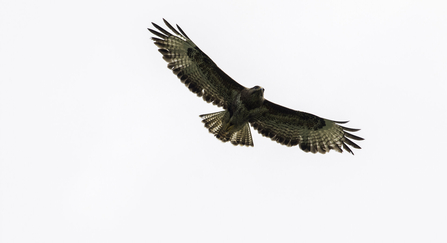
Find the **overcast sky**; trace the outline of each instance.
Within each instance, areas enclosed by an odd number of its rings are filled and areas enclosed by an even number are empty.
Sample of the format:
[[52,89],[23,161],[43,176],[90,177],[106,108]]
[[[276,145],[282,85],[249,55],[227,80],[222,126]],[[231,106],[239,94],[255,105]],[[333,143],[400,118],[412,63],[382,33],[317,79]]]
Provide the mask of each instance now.
[[[447,168],[444,150],[446,146],[447,62],[447,5],[441,1],[194,1],[14,1],[2,0],[0,10],[0,242],[261,242],[447,242]],[[302,152],[298,147],[285,147],[252,131],[255,148],[239,147],[219,141],[204,128],[198,115],[222,110],[191,93],[167,68],[146,30],[154,22],[163,25],[162,18],[181,26],[188,36],[230,76],[246,87],[259,85],[265,88],[265,97],[278,104],[334,120],[349,120],[348,127],[362,128],[355,134],[364,138],[355,154],[331,152],[323,155]]]

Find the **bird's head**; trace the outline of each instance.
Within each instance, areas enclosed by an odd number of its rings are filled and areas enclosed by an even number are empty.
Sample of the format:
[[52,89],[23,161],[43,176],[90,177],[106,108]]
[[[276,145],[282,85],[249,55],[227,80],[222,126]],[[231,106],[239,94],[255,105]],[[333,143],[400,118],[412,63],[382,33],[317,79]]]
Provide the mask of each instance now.
[[246,95],[244,95],[245,105],[248,107],[254,108],[258,107],[262,105],[264,101],[264,88],[263,88],[259,86],[254,86],[254,87],[247,90]]
[[258,86],[254,86],[254,87],[249,89],[247,88],[241,91],[240,98],[242,102],[248,109],[252,109],[260,107],[263,103],[264,102],[264,98],[263,93],[264,95],[264,90],[262,87]]
[[259,86],[254,86],[254,87],[249,90],[249,91],[252,96],[261,97],[263,98],[264,91],[265,89]]

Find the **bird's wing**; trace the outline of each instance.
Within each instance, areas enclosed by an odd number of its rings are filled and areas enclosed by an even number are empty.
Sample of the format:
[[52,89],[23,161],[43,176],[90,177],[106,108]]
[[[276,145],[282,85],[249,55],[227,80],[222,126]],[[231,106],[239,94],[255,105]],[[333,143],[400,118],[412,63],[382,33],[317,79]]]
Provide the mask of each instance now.
[[226,74],[203,52],[193,43],[181,28],[177,25],[178,30],[171,26],[167,21],[163,19],[165,24],[174,34],[172,34],[156,24],[152,23],[158,31],[151,29],[147,29],[152,33],[158,37],[151,37],[156,46],[159,47],[159,52],[163,55],[163,59],[168,62],[168,66],[189,89],[191,91],[199,96],[202,96],[205,101],[227,108],[229,103],[231,102],[235,95],[245,88],[239,84]]
[[255,129],[264,136],[268,137],[275,141],[284,145],[291,146],[299,145],[302,151],[316,153],[316,152],[325,153],[332,149],[342,153],[343,149],[353,154],[349,146],[360,149],[360,147],[349,139],[360,140],[364,139],[348,133],[357,131],[360,129],[352,129],[338,125],[345,122],[338,122],[322,118],[308,113],[297,111],[278,105],[267,100],[265,100],[263,105],[260,109],[262,110],[262,115],[252,119],[250,122]]

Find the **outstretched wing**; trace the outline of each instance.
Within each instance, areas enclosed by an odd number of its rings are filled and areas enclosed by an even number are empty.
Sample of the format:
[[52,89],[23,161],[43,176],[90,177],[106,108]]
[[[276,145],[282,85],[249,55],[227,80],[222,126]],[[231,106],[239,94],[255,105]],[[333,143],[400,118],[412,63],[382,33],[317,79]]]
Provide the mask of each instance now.
[[168,68],[172,70],[178,77],[191,91],[199,96],[202,96],[205,101],[210,102],[218,106],[222,106],[226,108],[236,94],[245,88],[239,84],[226,74],[203,52],[193,43],[181,28],[177,25],[178,30],[172,27],[167,21],[163,19],[165,24],[174,34],[172,34],[154,23],[152,23],[157,30],[147,29],[152,33],[161,38],[152,37],[154,44],[160,48],[159,52],[163,55],[163,59],[168,62]]
[[347,132],[355,132],[360,129],[347,128],[337,124],[347,123],[345,122],[338,122],[325,119],[319,117],[308,113],[293,110],[273,103],[265,99],[262,109],[262,115],[250,121],[254,129],[255,129],[264,136],[269,137],[273,140],[284,145],[291,146],[298,145],[303,151],[308,152],[317,153],[315,152],[325,153],[332,149],[342,153],[342,148],[353,154],[349,146],[360,149],[360,147],[349,139],[359,140],[363,140],[363,138],[358,137]]

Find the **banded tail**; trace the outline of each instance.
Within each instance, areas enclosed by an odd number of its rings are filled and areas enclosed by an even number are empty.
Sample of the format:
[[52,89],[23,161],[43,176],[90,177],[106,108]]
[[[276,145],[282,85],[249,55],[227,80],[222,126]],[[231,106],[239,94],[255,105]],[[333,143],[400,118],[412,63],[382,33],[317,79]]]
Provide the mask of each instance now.
[[216,138],[217,138],[223,142],[227,142],[229,141],[234,145],[250,146],[254,146],[249,124],[247,121],[241,128],[237,128],[227,123],[230,115],[228,111],[222,111],[218,112],[200,115],[203,120],[202,121],[208,129],[210,133],[214,134]]

